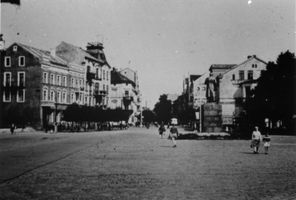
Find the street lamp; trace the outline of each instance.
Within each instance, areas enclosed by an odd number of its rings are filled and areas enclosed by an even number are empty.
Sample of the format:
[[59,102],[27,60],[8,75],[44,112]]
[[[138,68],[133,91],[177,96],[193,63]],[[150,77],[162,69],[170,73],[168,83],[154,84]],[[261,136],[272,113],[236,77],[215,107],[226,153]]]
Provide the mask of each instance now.
[[58,101],[57,95],[57,91],[55,91],[55,101],[54,106],[55,104],[54,117],[54,133],[57,133],[58,132],[57,121],[57,106],[58,102],[57,99]]

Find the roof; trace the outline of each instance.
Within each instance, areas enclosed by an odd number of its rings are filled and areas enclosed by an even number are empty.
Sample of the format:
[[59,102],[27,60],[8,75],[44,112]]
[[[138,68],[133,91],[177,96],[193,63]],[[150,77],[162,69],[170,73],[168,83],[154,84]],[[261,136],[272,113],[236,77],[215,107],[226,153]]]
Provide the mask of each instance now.
[[190,75],[190,81],[194,81],[201,77],[201,75]]
[[62,54],[69,53],[73,55],[71,56],[65,57],[63,56],[68,62],[75,62],[81,64],[81,63],[84,58],[88,58],[89,59],[97,62],[104,63],[104,61],[99,58],[96,58],[90,54],[85,50],[72,44],[62,41],[57,47],[57,55],[58,53],[60,57]]
[[135,83],[131,80],[125,76],[123,75],[119,72],[114,69],[114,70],[111,71],[111,84],[120,84],[124,83],[129,84],[129,83],[133,85],[134,87],[135,85]]
[[226,72],[224,73],[227,73],[240,66],[250,61],[250,60],[255,59],[267,65],[267,63],[261,59],[259,58],[255,55],[251,56],[248,56],[247,60],[246,60],[243,62],[237,65],[230,69]]
[[41,62],[50,62],[61,65],[67,65],[66,61],[56,56],[50,55],[52,54],[48,51],[43,50],[33,47],[19,43],[15,43],[10,46],[12,46],[16,44],[21,47],[25,50],[30,53],[34,56],[38,58]]
[[230,69],[236,66],[236,64],[213,64],[210,66],[210,70],[213,69]]

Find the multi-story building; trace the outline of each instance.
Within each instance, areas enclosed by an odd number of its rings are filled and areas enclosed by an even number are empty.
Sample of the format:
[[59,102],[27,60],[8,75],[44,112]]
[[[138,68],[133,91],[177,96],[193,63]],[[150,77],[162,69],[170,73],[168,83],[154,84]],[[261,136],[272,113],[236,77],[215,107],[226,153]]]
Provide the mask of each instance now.
[[206,79],[209,75],[209,73],[206,73],[202,75],[197,79],[193,82],[193,107],[194,109],[198,109],[199,107],[205,103],[206,103],[206,86],[205,81]]
[[93,106],[97,105],[107,107],[108,99],[107,95],[110,87],[111,79],[111,68],[107,62],[105,55],[103,51],[103,45],[100,43],[89,43],[86,50],[81,48],[65,42],[61,42],[56,48],[56,55],[67,61],[71,65],[76,66],[84,71],[84,78],[82,79],[80,78],[78,82],[80,90],[76,97],[81,103],[86,105]]
[[247,60],[237,65],[226,72],[220,80],[220,85],[219,89],[220,99],[219,103],[222,105],[222,119],[224,125],[232,124],[234,119],[240,116],[243,111],[243,104],[251,95],[251,90],[254,89],[257,84],[257,81],[260,76],[262,71],[266,70],[267,63],[259,58],[255,55],[251,56],[248,56]]
[[15,43],[6,49],[4,58],[4,62],[2,66],[3,86],[3,93],[2,97],[3,105],[3,126],[7,126],[11,123],[30,122],[32,126],[39,128],[46,125],[51,122],[60,120],[62,110],[64,110],[69,102],[69,89],[68,85],[69,75],[69,70],[66,62],[61,59],[50,54],[50,52],[38,49],[33,47],[18,43]]
[[183,81],[183,95],[187,98],[185,99],[187,103],[187,104],[189,107],[193,107],[194,102],[194,98],[193,91],[194,87],[193,82],[199,78],[200,78],[201,75],[189,75],[189,77],[185,78]]
[[135,100],[134,102],[137,109],[137,113],[140,114],[142,108],[141,101],[141,95],[140,91],[139,80],[137,71],[133,70],[129,68],[125,68],[125,69],[120,70],[120,73],[124,76],[133,81],[135,85],[133,89],[133,91],[135,95]]
[[114,68],[111,73],[111,89],[109,95],[109,104],[111,109],[122,108],[120,109],[131,110],[133,111],[129,119],[129,123],[134,124],[138,121],[138,120],[137,116],[140,114],[139,109],[140,109],[139,104],[139,97],[136,89],[136,85],[134,81],[131,80],[127,77],[123,75],[118,71]]

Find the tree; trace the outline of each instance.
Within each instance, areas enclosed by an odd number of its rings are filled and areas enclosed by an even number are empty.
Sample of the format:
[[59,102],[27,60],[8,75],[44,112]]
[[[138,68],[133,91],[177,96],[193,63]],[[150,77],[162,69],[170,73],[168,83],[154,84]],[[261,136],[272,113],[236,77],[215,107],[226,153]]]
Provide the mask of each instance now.
[[142,114],[144,123],[150,123],[155,121],[155,114],[153,113],[154,112],[148,109],[145,110],[143,110]]
[[167,99],[167,95],[164,94],[160,96],[159,101],[155,104],[154,111],[156,115],[157,120],[160,124],[161,122],[168,123],[170,121],[171,117],[172,106],[171,101]]
[[284,128],[288,130],[292,130],[296,127],[294,127],[293,117],[295,117],[296,112],[295,108],[296,108],[295,88],[296,84],[296,59],[294,54],[288,51],[284,52],[286,53],[281,53],[278,57],[276,63],[270,61],[267,65],[267,70],[263,72],[261,76],[258,81],[258,85],[253,92],[254,98],[247,102],[246,107],[248,117],[253,123],[262,124],[264,123],[264,119],[267,118],[274,122],[281,121]]

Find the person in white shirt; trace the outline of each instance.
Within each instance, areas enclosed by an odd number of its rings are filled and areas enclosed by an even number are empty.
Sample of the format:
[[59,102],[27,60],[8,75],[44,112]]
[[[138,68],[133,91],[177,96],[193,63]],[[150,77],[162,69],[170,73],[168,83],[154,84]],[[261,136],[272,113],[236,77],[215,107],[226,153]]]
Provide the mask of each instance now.
[[255,149],[254,150],[254,153],[259,153],[259,149],[260,143],[262,139],[261,132],[260,134],[259,127],[257,126],[255,126],[255,128],[252,134],[251,148]]

